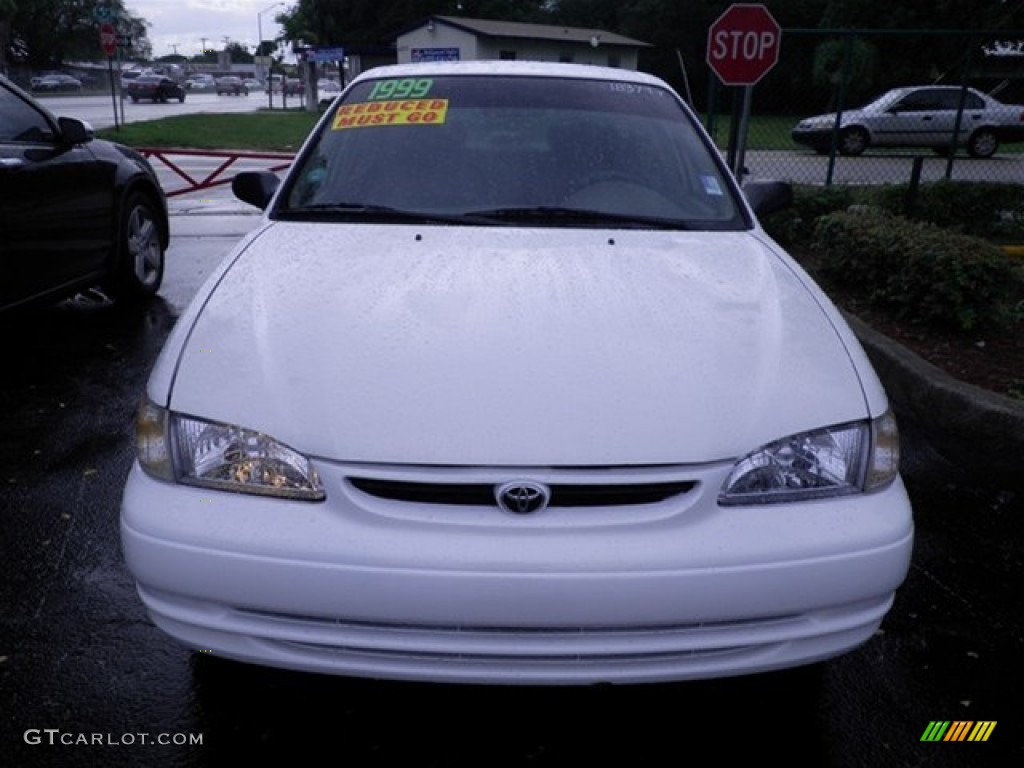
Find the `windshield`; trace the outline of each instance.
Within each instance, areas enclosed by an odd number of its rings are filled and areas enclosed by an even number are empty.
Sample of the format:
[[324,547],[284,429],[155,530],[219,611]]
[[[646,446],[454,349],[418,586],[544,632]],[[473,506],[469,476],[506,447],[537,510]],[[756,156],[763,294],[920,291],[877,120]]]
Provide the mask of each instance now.
[[674,95],[665,89],[644,84],[565,78],[465,75],[364,81],[348,92],[291,173],[274,218],[321,217],[344,220],[403,220],[435,217],[445,223],[568,226],[645,226],[686,229],[742,229],[747,225],[721,169]]
[[861,108],[866,111],[883,111],[897,101],[908,92],[906,89],[894,89],[886,92]]

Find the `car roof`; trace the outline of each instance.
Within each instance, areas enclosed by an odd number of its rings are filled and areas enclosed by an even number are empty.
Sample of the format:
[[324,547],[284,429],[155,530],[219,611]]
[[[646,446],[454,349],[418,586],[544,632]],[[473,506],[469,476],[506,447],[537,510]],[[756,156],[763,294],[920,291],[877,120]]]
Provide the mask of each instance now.
[[458,75],[510,76],[533,77],[551,77],[595,80],[623,81],[664,87],[665,83],[657,77],[637,71],[593,65],[528,61],[461,61],[457,62],[429,62],[410,64],[401,64],[376,67],[359,75],[353,82],[369,79]]

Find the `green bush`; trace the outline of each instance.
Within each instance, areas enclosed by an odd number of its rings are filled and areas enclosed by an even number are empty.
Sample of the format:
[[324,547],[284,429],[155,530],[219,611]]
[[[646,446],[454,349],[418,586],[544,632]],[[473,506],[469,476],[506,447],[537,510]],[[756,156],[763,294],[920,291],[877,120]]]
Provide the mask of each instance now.
[[836,185],[825,187],[795,185],[793,189],[794,196],[793,205],[785,210],[770,215],[762,219],[762,225],[772,238],[786,246],[797,246],[808,241],[812,237],[817,220],[822,216],[837,211],[844,210],[858,201],[856,188],[850,186]]
[[[1024,185],[983,182],[941,181],[920,186],[913,201],[912,211],[914,219],[924,221],[962,233],[1005,242],[1024,242]],[[807,242],[813,237],[817,220],[824,215],[848,209],[852,205],[866,205],[880,208],[894,215],[906,215],[908,184],[858,187],[839,185],[824,187],[799,185],[794,188],[794,204],[792,208],[765,218],[762,223],[770,235],[784,245],[795,246]]]
[[[987,182],[940,181],[920,186],[913,202],[912,217],[964,233],[997,240],[1024,240],[1024,185]],[[895,214],[904,213],[907,191],[906,184],[877,188],[872,195],[878,205]]]
[[1005,322],[1013,303],[1021,296],[1021,279],[1018,268],[1001,250],[982,239],[949,231],[933,225],[870,210],[860,213],[838,212],[819,217],[812,244],[823,277],[874,305],[885,308],[912,322],[964,331],[990,323]]

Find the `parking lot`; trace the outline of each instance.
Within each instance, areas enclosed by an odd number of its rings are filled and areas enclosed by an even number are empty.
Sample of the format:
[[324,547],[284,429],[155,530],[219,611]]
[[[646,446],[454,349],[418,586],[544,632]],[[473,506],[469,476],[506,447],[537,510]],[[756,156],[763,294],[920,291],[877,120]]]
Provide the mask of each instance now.
[[[4,549],[0,587],[0,754],[18,766],[211,766],[247,759],[301,763],[305,754],[330,754],[333,762],[360,766],[410,763],[418,766],[559,765],[609,761],[640,765],[687,764],[710,752],[716,761],[778,760],[816,766],[980,766],[1021,764],[1024,753],[1024,714],[1015,685],[1024,634],[1017,583],[1024,560],[1020,544],[1021,495],[1000,487],[977,488],[969,475],[950,476],[935,460],[926,430],[915,424],[904,432],[904,473],[914,507],[917,529],[911,572],[882,628],[866,645],[848,655],[812,668],[752,677],[667,685],[571,688],[427,685],[323,677],[244,666],[178,646],[148,620],[122,557],[118,527],[122,488],[134,456],[134,413],[150,368],[176,320],[217,263],[258,221],[256,209],[232,199],[224,186],[172,199],[172,240],[161,294],[143,307],[113,309],[90,295],[47,310],[1,320],[6,360],[0,386],[0,536]],[[984,743],[922,741],[932,722],[995,722]],[[747,162],[754,175],[778,175],[770,154],[752,153]],[[879,158],[902,174],[907,158]],[[828,160],[808,155],[810,174]],[[196,160],[191,167],[198,173],[216,161]]]
[[[0,532],[4,545],[0,663],[4,751],[13,765],[110,766],[207,766],[244,754],[295,756],[315,744],[325,745],[345,764],[480,765],[560,765],[600,759],[642,764],[691,761],[696,748],[726,760],[742,758],[753,744],[761,756],[825,766],[909,765],[969,766],[1018,764],[1024,755],[1022,720],[1014,673],[1024,640],[1016,578],[1023,563],[1019,543],[1019,500],[996,489],[980,491],[930,473],[927,442],[921,435],[907,434],[906,457],[918,528],[913,569],[881,631],[858,651],[813,669],[749,678],[659,686],[575,689],[457,687],[326,678],[246,667],[181,649],[148,622],[120,556],[118,534],[120,492],[132,458],[132,414],[149,367],[180,311],[218,260],[256,220],[221,197],[177,202],[167,276],[160,297],[141,311],[112,311],[85,305],[69,305],[4,324],[8,362],[0,394],[4,407]],[[927,743],[920,740],[930,721],[997,721],[988,743]],[[58,732],[57,743],[32,742],[45,729]],[[81,742],[80,734],[102,734],[103,744]],[[169,743],[148,743],[163,733]]]

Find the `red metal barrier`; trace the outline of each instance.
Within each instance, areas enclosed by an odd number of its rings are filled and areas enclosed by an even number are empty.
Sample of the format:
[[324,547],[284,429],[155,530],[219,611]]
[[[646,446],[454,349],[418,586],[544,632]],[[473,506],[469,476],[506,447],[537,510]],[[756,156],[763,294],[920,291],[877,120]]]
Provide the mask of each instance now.
[[[187,183],[185,188],[166,191],[168,198],[231,183],[234,173],[224,176],[224,172],[233,166],[236,161],[263,160],[277,161],[261,166],[261,170],[282,171],[289,167],[294,158],[293,154],[281,153],[236,151],[230,150],[203,150],[160,148],[140,148],[139,151],[146,157],[159,161]],[[169,156],[224,158],[223,162],[201,179],[196,178],[170,159]]]

